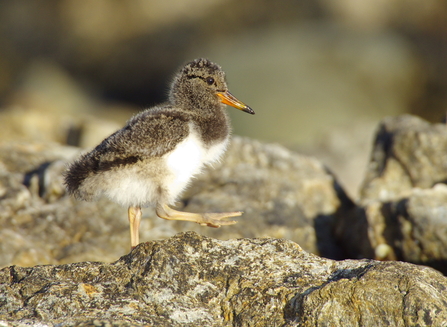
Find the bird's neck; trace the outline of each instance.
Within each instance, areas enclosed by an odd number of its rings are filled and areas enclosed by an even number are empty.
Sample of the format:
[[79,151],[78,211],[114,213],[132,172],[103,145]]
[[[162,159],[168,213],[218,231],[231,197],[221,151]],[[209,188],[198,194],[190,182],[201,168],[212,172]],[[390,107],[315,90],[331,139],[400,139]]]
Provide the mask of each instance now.
[[230,129],[229,118],[226,112],[219,103],[219,108],[212,108],[215,110],[204,110],[196,111],[194,115],[195,119],[194,120],[196,125],[200,130],[202,139],[206,144],[211,145],[223,141],[228,138],[230,133]]

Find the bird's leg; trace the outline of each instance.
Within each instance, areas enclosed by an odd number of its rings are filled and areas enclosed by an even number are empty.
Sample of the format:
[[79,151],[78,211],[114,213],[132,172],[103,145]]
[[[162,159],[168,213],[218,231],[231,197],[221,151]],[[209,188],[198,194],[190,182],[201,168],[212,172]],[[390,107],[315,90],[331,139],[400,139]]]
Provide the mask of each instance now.
[[139,229],[141,218],[142,213],[141,211],[141,207],[129,207],[128,210],[128,217],[130,225],[131,247],[132,249],[136,247],[138,245],[139,241]]
[[159,203],[157,206],[156,211],[158,217],[169,220],[178,220],[195,222],[203,226],[207,226],[217,228],[223,225],[230,225],[238,223],[232,220],[222,220],[222,219],[240,216],[243,214],[239,211],[235,212],[211,213],[195,213],[183,212],[175,210],[171,208],[167,205],[163,203]]

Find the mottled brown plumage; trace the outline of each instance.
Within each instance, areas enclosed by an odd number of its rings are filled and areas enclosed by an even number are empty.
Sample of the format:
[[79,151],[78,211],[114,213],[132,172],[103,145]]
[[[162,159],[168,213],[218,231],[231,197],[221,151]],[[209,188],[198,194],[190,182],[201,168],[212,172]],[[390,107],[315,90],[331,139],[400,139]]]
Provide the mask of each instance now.
[[138,242],[138,229],[142,206],[155,205],[157,214],[161,218],[172,220],[186,220],[213,227],[237,223],[223,219],[241,215],[241,212],[195,214],[176,211],[170,208],[168,204],[173,204],[195,174],[199,173],[203,165],[217,161],[224,152],[229,139],[230,131],[229,119],[223,107],[227,104],[254,115],[253,110],[232,96],[228,91],[224,73],[220,67],[206,59],[197,59],[187,64],[176,76],[172,84],[168,103],[148,109],[131,118],[124,127],[107,138],[93,150],[75,161],[68,169],[65,175],[65,183],[69,193],[79,199],[89,201],[103,194],[122,205],[129,207],[129,219],[131,227],[131,246],[136,246]]

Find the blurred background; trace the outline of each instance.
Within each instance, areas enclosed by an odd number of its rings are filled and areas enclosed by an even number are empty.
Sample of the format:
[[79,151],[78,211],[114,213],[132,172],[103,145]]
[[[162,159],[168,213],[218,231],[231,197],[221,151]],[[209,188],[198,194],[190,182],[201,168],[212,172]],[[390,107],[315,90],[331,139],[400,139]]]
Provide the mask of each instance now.
[[124,124],[131,115],[149,106],[164,101],[173,75],[183,63],[198,57],[206,57],[224,67],[231,92],[256,111],[255,117],[229,108],[235,133],[268,142],[277,142],[297,151],[313,155],[322,160],[337,176],[350,195],[355,198],[367,163],[374,130],[379,120],[385,116],[412,113],[432,121],[444,121],[447,105],[447,2],[443,0],[313,0],[275,0],[213,0],[132,0],[122,1],[100,0],[18,0],[0,2],[0,141],[21,140],[48,141],[83,147],[92,147]]

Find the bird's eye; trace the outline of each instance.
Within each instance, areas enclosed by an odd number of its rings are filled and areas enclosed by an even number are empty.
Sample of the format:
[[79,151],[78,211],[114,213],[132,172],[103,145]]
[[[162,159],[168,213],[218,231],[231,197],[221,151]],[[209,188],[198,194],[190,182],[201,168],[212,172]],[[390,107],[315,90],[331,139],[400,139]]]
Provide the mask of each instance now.
[[210,85],[214,84],[214,79],[212,77],[208,77],[206,78],[206,82],[209,86]]

